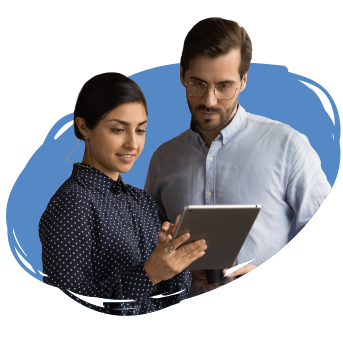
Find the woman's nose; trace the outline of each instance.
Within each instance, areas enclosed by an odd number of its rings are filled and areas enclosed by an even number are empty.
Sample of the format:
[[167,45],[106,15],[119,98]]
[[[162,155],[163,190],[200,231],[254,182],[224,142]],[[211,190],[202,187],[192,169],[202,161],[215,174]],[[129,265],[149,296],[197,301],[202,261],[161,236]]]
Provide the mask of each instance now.
[[136,136],[134,133],[133,135],[129,134],[126,140],[125,145],[126,148],[134,149],[138,149],[138,145],[136,137]]

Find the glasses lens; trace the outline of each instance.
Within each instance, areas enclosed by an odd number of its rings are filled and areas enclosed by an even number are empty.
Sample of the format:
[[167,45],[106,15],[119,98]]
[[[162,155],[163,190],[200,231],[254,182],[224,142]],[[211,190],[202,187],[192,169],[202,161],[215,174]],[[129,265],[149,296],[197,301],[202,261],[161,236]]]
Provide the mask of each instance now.
[[216,86],[216,90],[217,96],[221,99],[231,99],[234,97],[236,90],[236,88],[232,85],[227,84],[223,83],[224,84],[219,84]]
[[207,90],[207,86],[204,83],[200,82],[192,82],[194,81],[187,83],[186,90],[187,94],[193,97],[201,97],[205,94]]
[[[196,82],[192,81],[187,84],[186,89],[187,94],[193,97],[199,98],[200,97],[204,96],[206,93],[208,88],[206,84],[202,82]],[[235,96],[236,90],[235,86],[224,83],[223,83],[216,85],[216,94],[218,98],[226,100],[232,99]]]

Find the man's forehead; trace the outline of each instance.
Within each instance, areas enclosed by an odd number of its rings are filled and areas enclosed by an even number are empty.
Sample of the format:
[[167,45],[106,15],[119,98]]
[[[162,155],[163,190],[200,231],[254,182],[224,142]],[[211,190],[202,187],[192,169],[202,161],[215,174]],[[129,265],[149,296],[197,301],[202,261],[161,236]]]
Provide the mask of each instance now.
[[187,79],[191,77],[200,79],[209,82],[229,80],[240,81],[239,69],[241,60],[241,57],[239,49],[233,49],[228,53],[220,56],[216,58],[213,58],[199,54],[192,58],[189,62],[189,69],[185,72]]

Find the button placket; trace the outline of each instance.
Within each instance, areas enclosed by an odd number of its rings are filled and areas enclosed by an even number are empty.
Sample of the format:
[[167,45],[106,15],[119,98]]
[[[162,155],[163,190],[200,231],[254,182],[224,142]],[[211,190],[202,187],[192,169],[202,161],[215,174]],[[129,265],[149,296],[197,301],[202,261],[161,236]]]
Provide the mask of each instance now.
[[216,140],[212,142],[212,143],[206,159],[206,178],[205,199],[205,203],[208,205],[213,205],[214,203],[214,184],[215,162],[215,157],[217,145],[217,141]]
[[214,205],[215,203],[215,190],[216,168],[216,160],[217,154],[220,149],[222,146],[222,140],[220,134],[212,143],[206,159],[206,176],[205,199],[205,203],[208,205]]

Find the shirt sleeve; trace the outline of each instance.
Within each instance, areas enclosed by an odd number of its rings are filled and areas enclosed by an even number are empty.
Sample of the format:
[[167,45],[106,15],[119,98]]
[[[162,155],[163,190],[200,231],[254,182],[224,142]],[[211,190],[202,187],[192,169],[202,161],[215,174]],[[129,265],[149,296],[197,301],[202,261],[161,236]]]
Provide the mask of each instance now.
[[290,147],[288,169],[288,178],[286,190],[286,199],[288,203],[293,209],[297,216],[295,227],[297,233],[304,227],[313,216],[320,206],[330,191],[331,187],[321,167],[320,158],[310,144],[307,137],[297,132],[294,136]]
[[155,162],[155,153],[151,158],[148,171],[144,188],[145,191],[151,196],[155,203],[158,210],[159,217],[162,223],[169,220],[167,217],[167,215],[160,196],[156,187],[156,178],[157,176]]
[[178,292],[187,288],[184,283],[185,275],[179,275],[168,281],[153,285],[145,271],[142,263],[129,267],[122,267],[122,273],[115,275],[109,273],[108,277],[101,280],[94,280],[93,271],[94,265],[92,261],[97,257],[92,254],[93,248],[93,239],[92,234],[94,219],[85,213],[84,206],[75,196],[69,196],[68,201],[57,198],[51,200],[41,218],[39,225],[39,235],[42,245],[43,279],[45,283],[59,288],[74,299],[78,299],[77,295],[98,298],[102,298],[105,307],[97,307],[98,310],[106,313],[118,315],[137,315],[161,309],[167,304],[180,302],[185,297],[180,293],[164,299],[154,298],[148,298],[163,292]]

